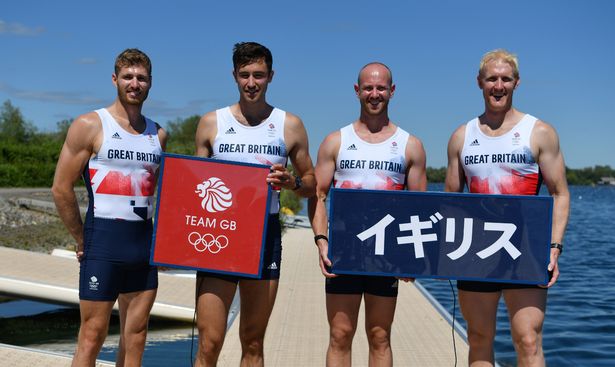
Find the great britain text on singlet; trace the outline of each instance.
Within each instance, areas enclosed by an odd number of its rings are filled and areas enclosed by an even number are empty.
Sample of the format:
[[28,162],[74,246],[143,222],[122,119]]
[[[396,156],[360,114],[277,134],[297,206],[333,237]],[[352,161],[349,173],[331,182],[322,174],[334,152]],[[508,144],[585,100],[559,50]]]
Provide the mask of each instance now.
[[378,170],[382,170],[400,173],[404,173],[404,164],[387,161],[361,160],[340,160],[340,165],[339,169],[363,169]]
[[150,162],[158,164],[160,163],[160,155],[151,153],[143,152],[118,149],[110,149],[107,151],[108,159],[116,159],[133,160]]
[[227,143],[219,145],[218,153],[244,153],[263,154],[281,156],[285,156],[280,146],[275,146],[263,144],[242,144]]
[[531,156],[521,153],[505,153],[503,154],[489,154],[469,155],[464,157],[464,165],[482,164],[503,163],[512,163],[525,164],[532,163]]

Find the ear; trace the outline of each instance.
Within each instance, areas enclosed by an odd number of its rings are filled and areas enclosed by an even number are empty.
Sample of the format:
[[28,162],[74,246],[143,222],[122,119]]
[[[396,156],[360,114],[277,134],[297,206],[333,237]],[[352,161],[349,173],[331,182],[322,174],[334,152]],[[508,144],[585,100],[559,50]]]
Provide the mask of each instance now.
[[237,79],[236,70],[234,69],[233,68],[232,73],[233,78],[236,82]]
[[272,81],[274,74],[274,70],[272,70],[269,72],[268,83]]
[[358,84],[354,84],[354,89],[357,96],[358,97],[360,93],[360,88]]
[[483,89],[482,82],[480,74],[477,77],[477,84],[479,88],[480,89],[482,90]]
[[519,86],[521,81],[519,77],[516,81],[514,89],[515,89]]
[[390,88],[390,98],[392,98],[394,94],[396,87],[395,83],[394,85],[393,83]]
[[112,81],[115,87],[116,86],[117,88],[117,81],[118,79],[116,74],[114,72],[112,75]]

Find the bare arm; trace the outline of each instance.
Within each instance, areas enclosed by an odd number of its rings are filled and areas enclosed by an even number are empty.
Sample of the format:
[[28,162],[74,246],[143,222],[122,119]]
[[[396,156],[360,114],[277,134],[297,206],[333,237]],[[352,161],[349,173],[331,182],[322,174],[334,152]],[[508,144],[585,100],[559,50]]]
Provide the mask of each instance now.
[[195,136],[195,143],[196,147],[195,152],[196,156],[208,158],[213,154],[213,144],[217,131],[217,123],[216,112],[212,111],[202,116],[199,122]]
[[[336,164],[336,159],[341,141],[341,136],[338,130],[325,138],[319,149],[315,171],[316,179],[316,196],[310,197],[308,201],[308,212],[312,226],[315,235],[327,235],[328,231],[328,218],[325,204],[328,193],[333,180]],[[322,274],[329,278],[335,276],[327,271],[326,266],[331,266],[331,262],[328,258],[328,242],[324,239],[318,239],[317,244],[319,252],[319,262]]]
[[[559,144],[559,139],[555,129],[548,124],[539,120],[536,124],[532,132],[531,140],[532,150],[536,157],[545,183],[554,201],[553,207],[552,242],[562,243],[569,215],[570,198],[566,179],[564,159]],[[546,287],[552,286],[557,280],[559,276],[558,260],[560,253],[558,249],[551,249],[550,263],[548,269],[554,273]]]
[[426,154],[422,142],[417,138],[413,136],[410,136],[406,147],[406,157],[408,157],[408,166],[406,174],[407,189],[413,191],[426,191],[427,186],[426,169]]
[[[289,157],[297,175],[302,179],[302,187],[293,191],[301,197],[310,197],[314,195],[316,182],[315,180],[313,163],[309,154],[309,150],[308,137],[304,126],[302,122],[297,116],[287,113],[287,117],[284,134]],[[272,172],[266,181],[276,186],[291,190],[295,189],[295,178],[283,165],[273,165]]]
[[465,175],[460,160],[460,155],[463,145],[465,137],[465,125],[461,125],[452,135],[448,144],[448,163],[445,181],[445,192],[462,192],[465,184]]
[[52,190],[52,192],[58,213],[69,232],[77,242],[76,250],[79,261],[83,255],[83,224],[76,196],[74,190],[74,185],[81,175],[86,164],[95,151],[95,147],[100,144],[97,140],[102,127],[97,114],[93,112],[76,118],[69,129],[57,163]]

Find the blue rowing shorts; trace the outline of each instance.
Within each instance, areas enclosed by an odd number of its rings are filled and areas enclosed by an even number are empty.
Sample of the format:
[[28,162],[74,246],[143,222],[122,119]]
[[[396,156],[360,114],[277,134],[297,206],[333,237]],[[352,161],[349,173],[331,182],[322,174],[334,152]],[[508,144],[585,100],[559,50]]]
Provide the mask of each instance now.
[[352,275],[341,274],[334,278],[326,278],[325,285],[326,294],[361,294],[365,293],[377,296],[388,297],[397,297],[399,281],[396,277],[380,276]]
[[[272,280],[279,279],[280,275],[281,259],[282,255],[281,232],[281,228],[278,214],[271,214],[268,218],[267,232],[263,257],[260,280]],[[225,280],[236,283],[241,279],[254,280],[256,279],[254,278],[210,272],[199,271],[197,273],[197,277],[211,277]]]
[[154,289],[158,287],[157,267],[149,265],[150,251],[152,236],[152,220],[138,222],[97,218],[86,218],[84,229],[84,256],[80,264],[79,295],[80,300],[105,301],[115,301],[119,294]]

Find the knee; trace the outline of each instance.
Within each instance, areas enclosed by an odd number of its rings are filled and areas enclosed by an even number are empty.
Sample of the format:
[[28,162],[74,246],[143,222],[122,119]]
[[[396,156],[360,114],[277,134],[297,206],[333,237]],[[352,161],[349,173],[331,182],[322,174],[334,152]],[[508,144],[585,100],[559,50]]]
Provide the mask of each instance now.
[[369,348],[373,351],[379,352],[383,352],[387,351],[390,347],[390,331],[380,328],[373,328],[367,331],[367,335],[369,346]]
[[264,333],[260,332],[260,331],[253,328],[244,328],[240,330],[240,340],[242,345],[242,349],[244,354],[253,355],[263,355]]
[[91,351],[97,351],[103,344],[106,337],[107,329],[106,327],[99,326],[95,325],[83,324],[80,329],[79,336],[79,347],[84,350]]
[[331,327],[330,334],[330,345],[333,349],[342,350],[350,350],[352,345],[352,341],[354,336],[355,331],[352,327],[335,326]]
[[215,364],[220,353],[223,345],[224,339],[224,335],[206,335],[202,331],[199,335],[198,359],[208,362],[207,365]]
[[538,355],[542,347],[541,344],[541,338],[539,334],[534,332],[529,332],[519,336],[515,336],[513,339],[516,349],[519,355],[528,357]]

